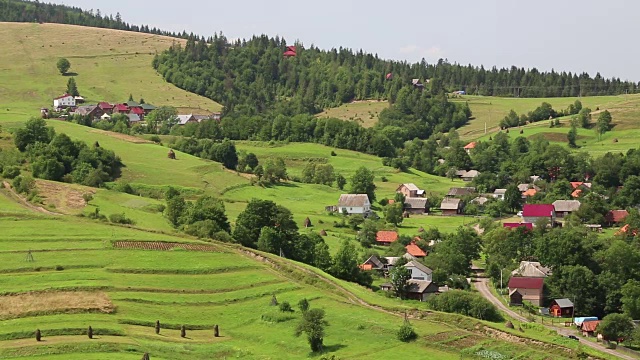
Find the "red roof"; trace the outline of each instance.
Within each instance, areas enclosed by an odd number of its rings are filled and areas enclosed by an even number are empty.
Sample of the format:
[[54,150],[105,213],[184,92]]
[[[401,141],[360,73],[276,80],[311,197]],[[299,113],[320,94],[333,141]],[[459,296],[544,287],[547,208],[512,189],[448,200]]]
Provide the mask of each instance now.
[[397,240],[398,238],[398,233],[394,231],[388,231],[384,230],[382,231],[378,231],[376,237],[376,241],[378,242],[387,243],[391,243]]
[[528,229],[533,229],[533,224],[531,223],[504,223],[503,226],[505,228],[509,228],[511,229],[520,227],[524,227]]
[[577,189],[573,191],[571,195],[572,197],[576,198],[580,197],[580,196],[583,191],[581,189]]
[[544,282],[544,278],[520,277],[513,277],[509,280],[508,287],[509,289],[513,289],[517,288],[522,289],[542,289]]
[[98,105],[98,107],[104,110],[107,109],[113,109],[114,107],[115,106],[107,102],[100,102]]
[[387,73],[386,75],[386,79],[389,80],[393,78],[393,74],[391,73]]
[[144,110],[140,107],[132,107],[130,112],[138,115],[142,115],[144,114]]
[[474,149],[476,147],[477,143],[475,142],[471,142],[465,146],[464,149]]
[[64,94],[64,95],[54,98],[54,100],[56,100],[71,96],[73,96],[67,93]]
[[537,190],[533,188],[530,188],[522,193],[523,196],[531,197],[535,195],[537,192]]
[[627,211],[625,210],[611,210],[606,214],[605,218],[607,222],[618,223],[624,221],[627,216],[629,215]]
[[416,257],[424,257],[428,255],[419,247],[414,243],[411,243],[405,247],[407,252],[408,253],[413,256]]
[[599,320],[593,320],[591,321],[583,321],[581,325],[581,330],[587,332],[595,332],[596,329],[600,322]]
[[297,55],[296,48],[295,46],[287,46],[286,49],[285,53],[284,51],[284,56],[295,56]]
[[523,208],[523,217],[551,217],[555,210],[554,205],[550,204],[526,204]]
[[114,106],[114,109],[118,111],[129,111],[129,107],[125,104],[118,104]]
[[573,188],[575,189],[582,185],[584,183],[582,182],[572,182],[570,183]]

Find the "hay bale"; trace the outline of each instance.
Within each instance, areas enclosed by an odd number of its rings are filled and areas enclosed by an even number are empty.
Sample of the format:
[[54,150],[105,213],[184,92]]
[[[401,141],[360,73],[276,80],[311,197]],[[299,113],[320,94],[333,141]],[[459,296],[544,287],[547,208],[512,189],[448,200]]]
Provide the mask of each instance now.
[[511,329],[515,329],[515,328],[512,322],[511,321],[507,321],[505,325],[505,327]]
[[41,340],[41,332],[38,328],[35,333],[35,337],[38,342],[42,341]]
[[169,159],[171,159],[175,160],[176,158],[175,152],[171,149],[170,149],[167,156],[168,156]]
[[312,226],[312,224],[309,217],[306,217],[303,224],[304,227],[307,228]]
[[142,359],[143,360],[150,360],[150,357],[148,353],[144,353]]
[[155,324],[155,332],[158,336],[160,333],[160,323],[158,319]]
[[185,325],[182,325],[180,331],[180,335],[183,339],[184,338],[186,337],[186,329]]
[[617,143],[618,141],[617,137],[616,139],[615,137],[613,140],[614,143]]
[[523,134],[523,129],[522,129],[518,132],[521,134]]
[[87,334],[89,339],[93,339],[93,330],[91,326],[89,326],[88,329]]
[[323,236],[327,236],[327,232],[323,229],[320,231],[320,235]]

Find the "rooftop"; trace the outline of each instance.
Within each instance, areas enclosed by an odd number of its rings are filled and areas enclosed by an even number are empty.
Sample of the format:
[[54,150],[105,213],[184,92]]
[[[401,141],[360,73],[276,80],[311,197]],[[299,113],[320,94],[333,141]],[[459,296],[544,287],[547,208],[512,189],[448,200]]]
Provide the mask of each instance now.
[[459,209],[461,203],[461,199],[451,198],[444,198],[441,204],[440,209],[443,210],[455,210]]
[[551,217],[555,209],[553,204],[525,204],[523,208],[523,217]]
[[342,194],[339,199],[338,206],[343,207],[363,207],[370,204],[367,194]]
[[397,241],[398,237],[398,233],[395,231],[393,231],[382,230],[377,232],[376,237],[376,241],[378,242],[387,243],[391,243]]
[[510,289],[516,288],[523,289],[542,289],[544,284],[544,278],[520,277],[513,277],[509,280],[508,287]]
[[428,255],[419,247],[414,243],[411,243],[405,247],[406,251],[411,255],[417,257],[424,257]]
[[581,205],[580,201],[576,200],[557,200],[552,203],[552,204],[557,212],[570,212],[577,211]]

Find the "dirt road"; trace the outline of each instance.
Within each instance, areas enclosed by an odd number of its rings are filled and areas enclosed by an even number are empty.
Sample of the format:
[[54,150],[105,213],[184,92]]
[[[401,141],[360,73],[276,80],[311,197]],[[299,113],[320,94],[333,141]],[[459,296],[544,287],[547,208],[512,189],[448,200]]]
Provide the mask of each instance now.
[[[489,289],[489,280],[486,278],[477,278],[474,284],[476,288],[482,296],[492,303],[509,316],[517,320],[524,322],[528,322],[527,319],[510,309],[499,300]],[[637,358],[609,349],[600,343],[596,343],[586,340],[581,340],[580,342],[583,346],[587,346],[594,349],[611,355],[622,359],[633,360],[637,360]],[[550,326],[542,325],[549,329],[556,331],[563,336],[572,335],[576,335],[576,332],[569,329],[560,329]]]

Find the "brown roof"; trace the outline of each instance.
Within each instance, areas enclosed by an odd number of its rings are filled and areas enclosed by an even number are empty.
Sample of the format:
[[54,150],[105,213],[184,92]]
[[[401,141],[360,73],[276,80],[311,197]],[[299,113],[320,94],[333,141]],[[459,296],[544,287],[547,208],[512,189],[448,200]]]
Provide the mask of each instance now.
[[581,331],[591,332],[595,332],[596,329],[600,322],[599,320],[594,320],[590,321],[586,321],[582,322],[581,327]]
[[517,288],[524,289],[542,289],[544,284],[544,278],[516,277],[512,277],[507,285],[509,289]]
[[396,231],[392,231],[382,230],[383,231],[378,231],[376,235],[376,240],[377,242],[390,243],[395,242],[398,238],[398,234]]
[[627,211],[628,210],[611,210],[606,214],[605,218],[607,222],[618,223],[624,221],[625,218],[629,215]]
[[457,210],[459,209],[461,205],[461,201],[460,199],[450,198],[444,198],[441,204],[440,209],[443,210]]
[[475,142],[471,142],[467,144],[464,148],[465,149],[474,149],[476,147],[477,143]]
[[446,195],[450,197],[465,196],[473,194],[477,191],[474,187],[453,187],[455,188],[450,188],[449,192]]
[[[410,280],[406,283],[408,283],[408,291],[411,293],[419,293],[421,294],[427,292],[436,292],[438,291],[438,287],[434,285],[432,286],[433,283],[431,281],[419,280]],[[432,288],[432,291],[426,291],[430,288]]]
[[367,204],[370,204],[367,194],[341,194],[339,201],[339,206],[344,207],[363,207]]
[[411,255],[417,257],[424,257],[428,255],[419,247],[414,243],[411,243],[405,247],[406,251]]
[[410,198],[406,198],[404,204],[406,208],[413,209],[426,209],[428,200],[427,198],[422,198],[408,197]]
[[581,205],[580,201],[576,200],[557,200],[552,203],[554,205],[556,212],[570,212],[577,211]]

